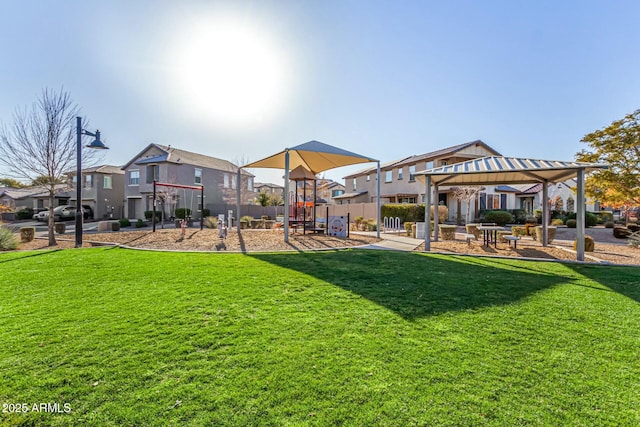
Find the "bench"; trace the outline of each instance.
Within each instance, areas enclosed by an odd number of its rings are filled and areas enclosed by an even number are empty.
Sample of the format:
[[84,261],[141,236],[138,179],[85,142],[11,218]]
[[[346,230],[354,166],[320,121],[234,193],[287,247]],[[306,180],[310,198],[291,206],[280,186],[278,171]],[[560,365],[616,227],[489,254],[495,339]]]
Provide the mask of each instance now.
[[467,240],[466,241],[469,246],[471,246],[471,240],[477,240],[477,238],[475,234],[467,233],[469,234],[463,234],[462,237]]
[[521,239],[520,238],[519,236],[508,235],[504,235],[506,236],[502,236],[502,238],[508,241],[510,247],[512,241],[514,244],[514,249],[517,249],[517,241]]

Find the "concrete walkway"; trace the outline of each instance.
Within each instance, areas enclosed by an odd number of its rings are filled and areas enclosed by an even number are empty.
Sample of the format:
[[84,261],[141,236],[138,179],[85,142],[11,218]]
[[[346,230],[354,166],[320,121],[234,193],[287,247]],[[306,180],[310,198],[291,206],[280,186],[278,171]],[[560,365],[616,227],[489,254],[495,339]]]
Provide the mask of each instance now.
[[[383,240],[374,244],[367,245],[362,247],[363,249],[386,250],[408,251],[412,251],[422,243],[423,239],[415,239],[404,235],[389,233],[384,233],[380,232],[380,238]],[[375,237],[377,232],[357,232],[351,231],[350,234],[359,235],[363,235]]]

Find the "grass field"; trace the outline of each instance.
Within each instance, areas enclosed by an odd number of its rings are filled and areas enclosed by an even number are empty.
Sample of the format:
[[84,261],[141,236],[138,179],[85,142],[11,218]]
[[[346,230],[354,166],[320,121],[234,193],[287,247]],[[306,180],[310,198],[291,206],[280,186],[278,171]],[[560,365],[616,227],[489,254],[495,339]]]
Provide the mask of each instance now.
[[[359,250],[297,254],[203,254],[159,253],[113,249],[92,249],[0,254],[0,401],[3,405],[0,425],[182,426],[187,425],[452,425],[555,425],[600,426],[640,425],[640,269]],[[48,403],[41,412],[32,409],[38,403]],[[27,413],[14,412],[24,402]]]

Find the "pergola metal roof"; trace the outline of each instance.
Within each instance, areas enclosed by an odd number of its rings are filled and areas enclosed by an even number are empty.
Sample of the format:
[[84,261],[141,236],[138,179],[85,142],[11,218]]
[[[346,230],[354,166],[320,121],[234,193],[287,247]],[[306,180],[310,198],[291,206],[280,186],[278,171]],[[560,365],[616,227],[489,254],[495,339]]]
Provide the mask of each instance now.
[[[439,185],[465,185],[469,186],[481,185],[542,183],[543,201],[548,199],[548,184],[560,182],[576,176],[577,182],[577,260],[584,261],[584,221],[585,211],[584,180],[586,173],[609,167],[603,164],[567,161],[541,160],[498,156],[489,156],[421,171],[415,173],[416,178],[425,185],[426,203],[425,211],[426,223],[430,222],[430,207],[432,199],[437,201],[437,197],[431,197],[431,186],[435,187],[435,194]],[[547,246],[548,210],[548,204],[543,202],[543,246]],[[429,251],[431,237],[429,232],[425,232],[425,249]],[[434,218],[434,240],[438,240],[437,214]]]
[[416,172],[415,174],[421,182],[425,182],[425,176],[429,175],[433,184],[438,185],[477,185],[538,183],[546,181],[551,182],[560,182],[576,176],[577,170],[583,170],[587,173],[608,167],[607,165],[601,164],[567,161],[544,160],[498,156],[490,156]]

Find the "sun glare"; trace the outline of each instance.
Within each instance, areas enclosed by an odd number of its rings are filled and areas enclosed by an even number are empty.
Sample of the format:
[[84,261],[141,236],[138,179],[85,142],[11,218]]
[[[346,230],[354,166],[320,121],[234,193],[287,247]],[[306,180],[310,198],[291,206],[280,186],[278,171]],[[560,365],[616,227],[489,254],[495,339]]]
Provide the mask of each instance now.
[[178,74],[176,78],[180,95],[193,114],[194,108],[203,116],[217,124],[223,125],[262,121],[271,117],[280,109],[285,93],[285,68],[280,49],[270,43],[266,36],[247,26],[210,23],[189,28],[178,49],[176,70]]

